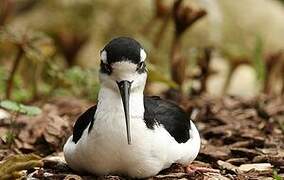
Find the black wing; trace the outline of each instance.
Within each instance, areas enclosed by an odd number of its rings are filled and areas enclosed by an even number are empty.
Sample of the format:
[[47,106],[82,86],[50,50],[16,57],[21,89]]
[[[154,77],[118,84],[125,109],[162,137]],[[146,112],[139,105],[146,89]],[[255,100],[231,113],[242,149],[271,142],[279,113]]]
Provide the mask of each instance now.
[[169,133],[172,137],[173,136],[178,143],[182,143],[187,142],[190,137],[189,131],[190,129],[190,121],[186,113],[177,105],[171,102],[164,100],[157,96],[147,97],[145,95],[144,100],[144,108],[145,106],[144,119],[146,126],[150,129],[154,129],[154,125],[157,124],[162,124]]
[[95,120],[94,116],[97,108],[96,104],[95,106],[90,107],[88,110],[81,115],[80,116],[77,120],[74,126],[73,131],[73,137],[72,141],[76,144],[82,136],[83,132],[88,126],[90,123],[90,126],[88,130],[88,132],[90,132],[93,126],[93,124]]

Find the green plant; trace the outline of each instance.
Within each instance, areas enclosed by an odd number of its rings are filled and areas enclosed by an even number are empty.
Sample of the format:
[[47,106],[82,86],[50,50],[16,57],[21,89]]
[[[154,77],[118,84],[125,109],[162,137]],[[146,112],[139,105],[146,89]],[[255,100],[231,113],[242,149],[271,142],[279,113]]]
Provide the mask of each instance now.
[[0,43],[6,45],[10,44],[14,48],[15,54],[14,61],[12,65],[11,70],[7,78],[6,87],[6,98],[9,99],[11,98],[15,83],[15,77],[20,65],[24,59],[28,65],[28,70],[25,71],[25,76],[22,77],[22,79],[29,77],[31,78],[27,82],[31,82],[29,86],[32,86],[33,97],[37,96],[38,83],[40,76],[41,71],[40,65],[54,54],[55,48],[51,39],[43,33],[39,32],[30,31],[26,32],[15,32],[7,28],[3,28],[0,32]]
[[51,0],[42,2],[41,5],[48,11],[53,13],[49,13],[50,18],[54,20],[47,22],[44,28],[47,33],[53,38],[58,48],[58,52],[63,56],[67,66],[70,67],[76,65],[77,56],[82,49],[88,42],[90,37],[91,27],[93,23],[95,11],[94,10],[95,6],[93,0],[77,1],[63,1]]
[[6,87],[6,83],[5,82],[7,77],[7,73],[5,69],[2,67],[0,67],[0,94],[0,98],[2,98],[4,97],[1,97],[1,94],[4,93]]
[[30,116],[34,116],[39,114],[41,113],[41,109],[37,107],[33,106],[30,106],[18,103],[13,101],[7,100],[4,100],[0,101],[0,107],[5,109],[11,112],[12,116],[8,119],[10,119],[9,129],[6,134],[5,138],[6,144],[10,147],[13,143],[17,135],[17,125],[16,120],[19,114],[25,114]]
[[273,173],[273,179],[276,180],[282,180],[282,177],[278,175],[277,169],[276,171],[274,168]]
[[41,109],[37,107],[33,106],[30,106],[18,103],[13,101],[7,100],[2,100],[4,101],[0,101],[0,107],[1,107],[11,112],[18,114],[20,113],[25,114],[31,116],[35,116],[41,113]]
[[48,79],[47,83],[48,82],[50,82],[51,86],[50,90],[49,95],[67,95],[71,96],[82,97],[93,100],[96,100],[98,91],[99,89],[99,84],[96,78],[97,76],[97,70],[95,69],[84,69],[78,66],[74,66],[68,69],[63,69],[57,65],[55,64],[49,64]]

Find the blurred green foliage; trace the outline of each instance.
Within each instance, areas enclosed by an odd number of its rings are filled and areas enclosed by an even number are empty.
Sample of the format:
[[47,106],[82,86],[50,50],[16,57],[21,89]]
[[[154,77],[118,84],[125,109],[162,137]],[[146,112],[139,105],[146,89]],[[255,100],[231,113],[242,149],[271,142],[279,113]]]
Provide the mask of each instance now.
[[48,79],[49,84],[51,84],[49,95],[66,95],[79,97],[83,97],[87,99],[94,100],[96,100],[98,91],[99,89],[99,85],[97,79],[97,70],[93,69],[85,69],[85,70],[78,66],[76,66],[66,69],[63,70],[54,64],[50,64],[50,68],[49,68],[47,73]]
[[156,68],[158,67],[149,63],[147,69],[149,70],[148,73],[149,78],[147,79],[151,82],[160,82],[164,83],[170,87],[171,88],[177,88],[177,84],[175,82],[165,75],[163,75],[165,74],[158,69],[160,68]]
[[[4,92],[6,88],[6,84],[5,81],[7,78],[7,71],[2,67],[0,67],[0,92],[3,93]],[[0,96],[1,98],[1,94]]]
[[[73,96],[95,100],[99,87],[97,73],[99,66],[99,52],[106,42],[117,36],[131,36],[140,41],[146,49],[148,56],[149,82],[161,82],[170,88],[178,87],[170,78],[169,67],[171,42],[174,34],[174,24],[172,19],[167,25],[164,35],[161,39],[159,48],[155,48],[154,42],[159,32],[159,28],[163,22],[163,17],[147,27],[148,22],[155,14],[155,0],[139,0],[134,3],[130,0],[105,1],[101,0],[84,0],[80,1],[68,0],[51,0],[47,1],[39,0],[15,0],[6,8],[2,3],[8,0],[1,0],[0,5],[0,98],[3,99],[11,75],[11,71],[19,50],[23,50],[21,61],[13,79],[13,88],[12,99],[19,101],[28,101],[42,97],[47,98],[51,96]],[[254,68],[260,84],[264,83],[268,76],[265,63],[267,56],[274,53],[284,47],[281,37],[283,27],[279,22],[279,17],[282,8],[273,1],[242,0],[241,2],[224,0],[201,1],[197,0],[184,0],[185,5],[191,4],[193,8],[198,7],[206,9],[208,15],[199,21],[184,34],[182,38],[181,55],[187,60],[188,66],[186,70],[186,84],[192,85],[192,77],[200,75],[201,69],[198,54],[202,54],[205,48],[212,47],[215,54],[227,60],[228,64],[239,63],[238,61],[244,61]],[[164,5],[170,9],[175,0],[163,1]],[[271,22],[268,26],[265,22]],[[187,86],[187,90],[192,88]],[[147,33],[142,32],[146,29]]]

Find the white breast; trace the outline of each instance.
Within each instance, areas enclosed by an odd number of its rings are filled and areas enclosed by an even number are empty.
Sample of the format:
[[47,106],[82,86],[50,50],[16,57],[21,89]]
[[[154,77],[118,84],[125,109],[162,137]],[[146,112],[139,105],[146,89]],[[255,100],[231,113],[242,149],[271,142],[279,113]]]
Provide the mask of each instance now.
[[64,148],[64,152],[66,160],[73,169],[81,171],[82,170],[97,174],[124,174],[133,177],[147,177],[155,175],[163,169],[169,167],[172,163],[177,162],[184,164],[189,164],[197,156],[200,146],[200,140],[198,132],[194,124],[192,122],[190,132],[191,138],[188,142],[180,144],[176,142],[174,138],[161,126],[157,126],[154,130],[148,129],[145,124],[143,118],[144,111],[143,96],[133,94],[130,98],[131,129],[132,139],[132,145],[127,144],[125,120],[120,97],[112,97],[111,102],[103,101],[99,101],[95,117],[94,125],[92,131],[88,134],[87,129],[85,130],[81,139],[75,144],[71,141],[70,137]]

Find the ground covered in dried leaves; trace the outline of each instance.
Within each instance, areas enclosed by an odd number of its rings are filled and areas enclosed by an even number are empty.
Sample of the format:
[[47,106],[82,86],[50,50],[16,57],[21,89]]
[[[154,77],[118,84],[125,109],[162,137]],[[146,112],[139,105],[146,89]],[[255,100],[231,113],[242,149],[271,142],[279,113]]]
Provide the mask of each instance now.
[[[246,99],[233,97],[215,98],[204,95],[202,96],[187,98],[173,98],[180,99],[179,103],[190,115],[193,109],[197,109],[198,113],[194,116],[194,120],[202,136],[202,148],[196,160],[193,164],[197,166],[204,166],[219,170],[219,173],[198,173],[189,175],[185,172],[184,168],[177,164],[155,176],[147,179],[262,179],[280,179],[284,178],[284,97],[275,97],[261,96],[257,98]],[[29,177],[32,179],[128,179],[127,177],[113,176],[98,177],[90,175],[79,175],[72,171],[64,162],[62,148],[67,138],[72,132],[72,126],[79,114],[88,108],[92,103],[70,98],[58,98],[44,102],[35,102],[34,104],[42,108],[43,112],[39,116],[33,117],[24,116],[24,115],[17,116],[14,127],[16,136],[13,144],[8,144],[4,137],[9,129],[11,115],[0,109],[0,162],[0,179],[12,179],[16,177]],[[20,155],[33,153],[37,155]]]

